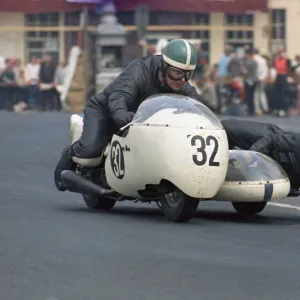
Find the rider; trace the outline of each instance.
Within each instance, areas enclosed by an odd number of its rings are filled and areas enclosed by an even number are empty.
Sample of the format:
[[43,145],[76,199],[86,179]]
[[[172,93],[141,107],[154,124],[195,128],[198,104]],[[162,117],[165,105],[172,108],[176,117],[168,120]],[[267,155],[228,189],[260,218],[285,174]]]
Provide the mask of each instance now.
[[89,99],[84,110],[84,123],[82,135],[78,141],[64,149],[61,157],[56,167],[54,177],[56,186],[59,191],[64,191],[66,190],[61,179],[61,172],[64,170],[71,170],[75,168],[74,160],[85,166],[87,161],[100,156],[108,143],[110,137],[122,127],[132,121],[134,114],[140,104],[148,97],[155,94],[166,93],[171,93],[185,95],[195,99],[201,101],[201,97],[196,91],[188,82],[191,77],[196,66],[197,58],[197,54],[193,45],[184,39],[176,39],[169,42],[164,49],[162,55],[158,55],[136,59],[129,64],[118,77],[98,94]]
[[292,189],[299,189],[300,185],[300,134],[292,132],[287,132],[273,124],[242,120],[232,119],[221,121],[226,132],[228,139],[230,149],[237,147],[244,150],[249,150],[259,152],[267,155],[271,157],[276,161],[284,168],[288,175],[290,180]]

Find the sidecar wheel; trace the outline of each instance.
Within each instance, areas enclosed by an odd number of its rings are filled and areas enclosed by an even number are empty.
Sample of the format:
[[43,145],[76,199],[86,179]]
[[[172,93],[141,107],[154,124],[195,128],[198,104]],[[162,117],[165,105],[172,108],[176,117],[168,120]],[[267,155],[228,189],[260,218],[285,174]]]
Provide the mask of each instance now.
[[236,212],[241,213],[239,214],[250,215],[257,214],[263,211],[267,204],[267,202],[232,202],[232,205]]
[[166,195],[162,198],[160,202],[162,210],[167,219],[173,222],[187,222],[196,215],[197,210],[199,202],[199,199],[192,198],[186,195],[180,191],[176,191]]
[[99,197],[88,195],[82,195],[85,203],[90,209],[104,211],[108,211],[112,209],[115,205],[116,201],[115,200],[107,199]]

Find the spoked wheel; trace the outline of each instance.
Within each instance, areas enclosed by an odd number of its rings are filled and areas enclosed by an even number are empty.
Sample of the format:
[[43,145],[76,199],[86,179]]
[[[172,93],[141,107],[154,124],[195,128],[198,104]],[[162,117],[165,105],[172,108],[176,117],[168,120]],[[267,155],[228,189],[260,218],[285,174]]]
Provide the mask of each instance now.
[[173,193],[165,195],[160,201],[160,207],[167,219],[173,222],[186,222],[195,216],[198,208],[199,200],[188,196],[176,189]]
[[267,202],[232,202],[232,206],[234,207],[235,211],[241,214],[246,215],[250,215],[257,214],[263,211],[267,204]]
[[96,210],[104,211],[108,211],[112,209],[115,205],[116,201],[111,199],[107,199],[95,196],[87,195],[82,195],[86,205],[91,209]]

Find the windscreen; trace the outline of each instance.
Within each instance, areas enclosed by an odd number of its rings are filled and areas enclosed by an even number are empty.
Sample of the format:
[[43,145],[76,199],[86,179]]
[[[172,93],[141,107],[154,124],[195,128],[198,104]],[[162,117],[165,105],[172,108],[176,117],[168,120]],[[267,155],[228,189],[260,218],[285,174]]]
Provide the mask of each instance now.
[[167,109],[174,109],[173,114],[195,114],[203,116],[209,120],[215,126],[222,129],[222,124],[215,114],[208,108],[200,102],[186,96],[170,94],[159,94],[150,97],[145,100],[139,107],[133,120],[136,123],[146,123],[147,119],[148,119],[156,113],[162,110]]
[[263,154],[250,151],[240,150],[229,150],[229,160],[228,169],[225,181],[229,182],[244,181],[263,181],[285,179],[288,177],[286,173],[279,164],[269,157]]

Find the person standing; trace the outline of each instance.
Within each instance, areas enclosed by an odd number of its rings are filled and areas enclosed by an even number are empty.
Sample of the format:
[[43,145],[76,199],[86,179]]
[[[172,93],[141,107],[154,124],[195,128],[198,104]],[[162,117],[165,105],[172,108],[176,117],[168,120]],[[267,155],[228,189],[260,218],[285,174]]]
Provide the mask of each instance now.
[[254,104],[254,95],[257,82],[257,62],[254,60],[253,55],[253,49],[250,48],[245,51],[245,57],[243,69],[244,76],[245,96],[245,101],[248,108],[248,112],[251,116],[255,115]]

